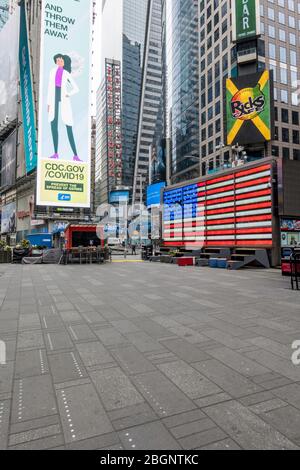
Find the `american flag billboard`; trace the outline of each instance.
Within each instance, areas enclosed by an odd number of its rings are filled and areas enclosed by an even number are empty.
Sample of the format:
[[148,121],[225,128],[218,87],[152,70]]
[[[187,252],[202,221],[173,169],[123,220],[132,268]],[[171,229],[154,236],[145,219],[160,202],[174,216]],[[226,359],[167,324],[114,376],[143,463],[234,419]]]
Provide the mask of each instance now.
[[244,167],[222,175],[213,177],[184,186],[166,190],[164,193],[163,236],[165,246],[208,247],[212,246],[245,247],[261,246],[270,248],[273,244],[272,236],[273,228],[272,205],[272,163],[268,162],[254,167]]

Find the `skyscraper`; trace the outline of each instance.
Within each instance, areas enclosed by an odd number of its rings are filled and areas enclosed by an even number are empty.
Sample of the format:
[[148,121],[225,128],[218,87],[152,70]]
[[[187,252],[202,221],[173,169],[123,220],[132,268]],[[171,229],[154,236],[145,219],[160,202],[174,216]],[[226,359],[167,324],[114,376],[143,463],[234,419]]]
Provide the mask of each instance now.
[[98,195],[98,203],[107,202],[112,191],[128,188],[131,193],[139,192],[134,180],[140,172],[145,174],[148,169],[148,143],[150,147],[154,131],[158,109],[158,105],[161,88],[161,75],[160,58],[161,40],[159,23],[160,19],[160,0],[112,0],[103,0],[102,7],[102,58],[101,85],[98,91],[97,133],[97,155],[96,167]]
[[202,0],[199,4],[199,66],[200,114],[200,154],[202,165],[202,174],[214,172],[231,160],[232,150],[226,143],[226,137],[224,132],[225,118],[225,101],[224,80],[228,77],[237,77],[266,70],[273,70],[274,84],[275,114],[275,135],[272,141],[262,144],[246,145],[245,149],[249,161],[271,155],[283,158],[300,159],[299,112],[299,54],[300,4],[292,0],[276,0],[272,1],[260,0],[259,23],[260,35],[236,43],[232,42],[233,24],[232,8],[228,1]]
[[167,132],[171,140],[171,182],[176,183],[191,178],[199,176],[199,76],[198,63],[199,59],[198,48],[198,0],[163,0],[164,17],[165,57],[164,72],[167,85],[167,103],[166,108]]

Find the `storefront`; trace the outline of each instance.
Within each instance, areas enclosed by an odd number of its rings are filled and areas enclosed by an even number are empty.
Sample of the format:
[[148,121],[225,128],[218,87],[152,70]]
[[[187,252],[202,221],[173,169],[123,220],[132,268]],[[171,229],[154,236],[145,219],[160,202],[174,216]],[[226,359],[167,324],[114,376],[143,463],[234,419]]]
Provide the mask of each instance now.
[[281,242],[282,248],[287,248],[300,247],[300,218],[298,219],[281,219]]

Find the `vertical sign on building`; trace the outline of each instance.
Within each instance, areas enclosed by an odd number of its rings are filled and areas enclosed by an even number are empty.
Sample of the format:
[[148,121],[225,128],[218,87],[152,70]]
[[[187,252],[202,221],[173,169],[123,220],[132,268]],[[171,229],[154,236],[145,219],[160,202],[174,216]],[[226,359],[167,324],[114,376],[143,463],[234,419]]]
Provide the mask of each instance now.
[[260,33],[260,0],[232,0],[232,9],[233,31],[233,41],[241,41],[246,40],[259,35]]
[[29,49],[27,25],[27,19],[25,3],[24,0],[21,4],[20,15],[20,32],[19,53],[20,85],[22,105],[22,116],[24,136],[25,159],[26,169],[26,173],[29,173],[35,169],[37,165],[37,151],[36,138],[35,115],[35,111],[33,97],[33,92],[31,72],[31,66]]
[[122,185],[122,138],[121,115],[121,66],[120,61],[106,60],[106,101],[107,110],[106,114],[107,118],[107,143],[108,165],[109,192]]
[[92,0],[42,0],[42,25],[41,36],[40,81],[38,155],[37,204],[42,206],[90,208],[91,172],[91,109],[90,104],[91,92],[91,58]]

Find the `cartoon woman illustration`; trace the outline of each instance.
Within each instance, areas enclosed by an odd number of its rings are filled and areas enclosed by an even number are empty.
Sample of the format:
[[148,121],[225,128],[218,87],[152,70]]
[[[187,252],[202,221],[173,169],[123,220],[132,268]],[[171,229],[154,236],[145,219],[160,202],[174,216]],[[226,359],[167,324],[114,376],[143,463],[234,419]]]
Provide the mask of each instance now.
[[51,124],[51,128],[54,150],[54,154],[49,158],[54,159],[59,159],[58,149],[59,139],[58,127],[59,109],[61,104],[61,118],[66,127],[68,138],[73,154],[73,161],[81,162],[81,161],[78,155],[73,132],[73,115],[70,97],[78,93],[79,89],[71,74],[72,70],[72,62],[69,56],[61,54],[54,55],[54,60],[56,67],[51,70],[49,79],[48,96],[48,119]]

